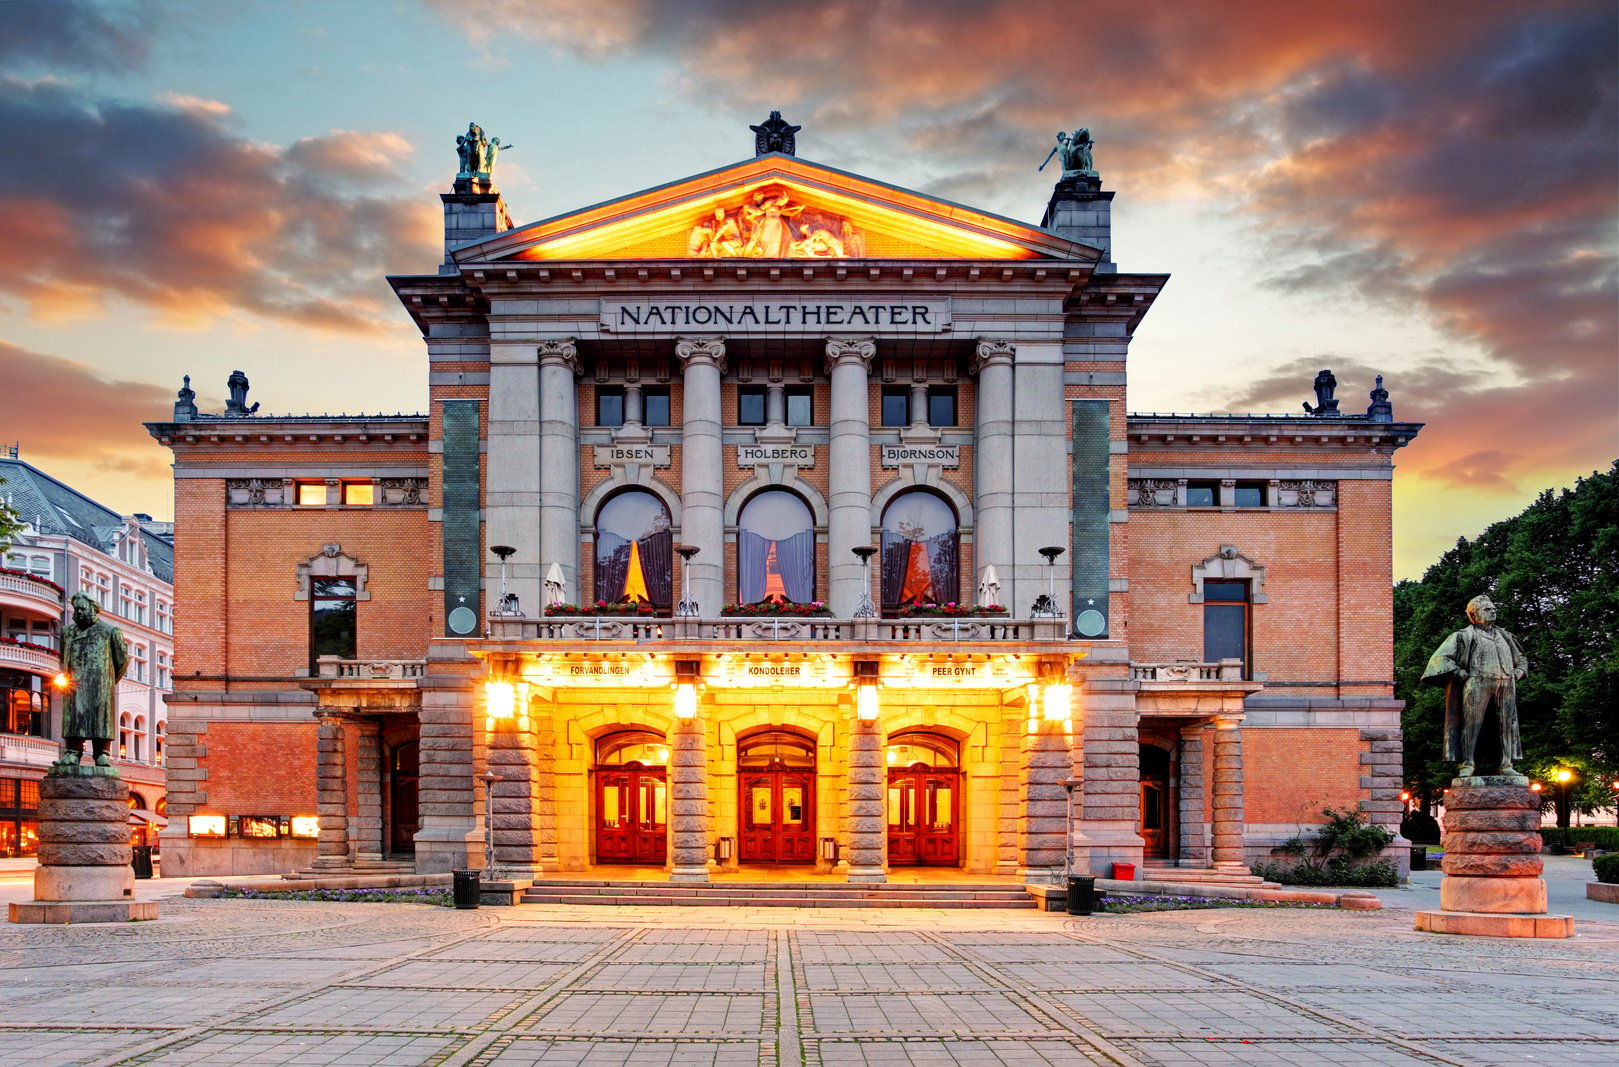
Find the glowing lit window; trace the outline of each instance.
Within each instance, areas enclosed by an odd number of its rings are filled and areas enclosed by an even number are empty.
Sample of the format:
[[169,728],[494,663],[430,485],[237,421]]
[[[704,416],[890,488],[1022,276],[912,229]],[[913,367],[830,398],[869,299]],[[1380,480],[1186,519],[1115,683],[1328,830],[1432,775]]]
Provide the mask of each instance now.
[[227,819],[225,815],[189,815],[188,820],[188,831],[191,837],[207,837],[222,838],[227,836]]
[[635,602],[649,603],[655,608],[666,608],[672,605],[673,545],[669,510],[656,495],[642,490],[632,490],[617,494],[607,501],[598,512],[596,530],[595,599],[606,603]]
[[884,606],[891,609],[912,604],[933,603],[944,604],[958,601],[960,592],[959,541],[955,512],[945,500],[927,491],[914,490],[898,494],[884,509],[881,553],[882,600]]
[[291,820],[291,836],[295,838],[319,838],[319,821],[317,816],[293,816]]
[[295,485],[297,506],[304,507],[324,507],[327,503],[327,485],[323,482],[299,482]]
[[371,481],[364,482],[344,482],[342,486],[343,504],[349,506],[372,506],[374,502],[374,485]]
[[794,603],[809,603],[815,600],[815,540],[813,516],[807,505],[794,493],[783,490],[767,490],[751,498],[743,508],[739,517],[737,539],[737,562],[738,602],[749,604],[773,598]]

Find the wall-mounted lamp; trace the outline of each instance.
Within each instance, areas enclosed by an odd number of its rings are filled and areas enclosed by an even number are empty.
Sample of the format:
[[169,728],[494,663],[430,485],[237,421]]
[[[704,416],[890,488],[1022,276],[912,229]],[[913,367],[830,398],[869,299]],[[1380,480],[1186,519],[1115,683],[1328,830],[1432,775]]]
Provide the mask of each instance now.
[[1037,599],[1031,611],[1031,618],[1060,618],[1064,614],[1059,610],[1055,596],[1054,578],[1056,561],[1066,550],[1059,546],[1040,547],[1039,552],[1045,559],[1048,567],[1048,592]]
[[873,722],[878,718],[879,710],[878,687],[880,683],[880,662],[875,660],[856,660],[853,664],[853,675],[856,688],[856,707],[858,720],[865,722]]
[[71,675],[65,672],[59,672],[54,677],[52,683],[55,689],[59,691],[65,691],[71,687],[72,683]]
[[501,567],[500,574],[500,593],[496,615],[511,617],[522,615],[517,595],[507,591],[507,561],[517,550],[513,546],[495,545],[488,550],[499,558]]
[[700,607],[692,595],[690,576],[690,562],[700,551],[699,547],[685,544],[674,545],[674,550],[682,558],[682,596],[674,611],[675,618],[690,617],[695,618],[700,616]]
[[854,618],[876,618],[878,613],[870,595],[871,584],[870,575],[870,559],[878,550],[875,546],[855,546],[851,551],[861,561],[863,572],[862,595],[853,615]]
[[517,700],[515,683],[507,681],[492,680],[485,683],[486,713],[491,720],[506,720],[515,717]]
[[700,660],[676,660],[675,665],[675,689],[674,710],[677,718],[690,720],[696,718],[698,707],[697,688],[700,678]]
[[1048,683],[1044,689],[1042,700],[1043,718],[1049,722],[1069,722],[1072,718],[1071,700],[1072,696],[1072,684],[1065,681]]

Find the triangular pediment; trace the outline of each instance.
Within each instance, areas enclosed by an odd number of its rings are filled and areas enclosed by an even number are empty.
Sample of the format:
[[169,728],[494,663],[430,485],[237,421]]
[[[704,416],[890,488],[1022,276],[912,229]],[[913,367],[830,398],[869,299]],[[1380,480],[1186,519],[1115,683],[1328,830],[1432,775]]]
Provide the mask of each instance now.
[[1087,264],[1099,259],[1099,251],[1033,226],[782,154],[771,154],[511,230],[453,250],[460,266],[516,261],[823,259],[1067,260]]

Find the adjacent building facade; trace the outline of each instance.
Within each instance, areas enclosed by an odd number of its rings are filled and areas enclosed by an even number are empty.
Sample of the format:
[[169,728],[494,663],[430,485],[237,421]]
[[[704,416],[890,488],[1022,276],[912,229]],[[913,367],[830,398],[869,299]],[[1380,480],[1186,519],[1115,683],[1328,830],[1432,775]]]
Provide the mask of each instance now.
[[1235,872],[1334,806],[1362,804],[1377,823],[1398,827],[1400,749],[1390,638],[1392,457],[1419,429],[1396,421],[1379,382],[1366,412],[1338,413],[1333,383],[1319,381],[1312,415],[1137,416],[1126,413],[1129,341],[1168,278],[1118,270],[1111,251],[1110,193],[1090,170],[1064,174],[1039,226],[1018,222],[796,158],[790,140],[734,165],[519,228],[486,176],[466,175],[444,196],[446,255],[435,271],[390,279],[426,344],[430,408],[424,416],[265,416],[246,406],[244,378],[223,415],[197,412],[189,386],[152,435],[175,451],[180,677],[170,708],[168,874],[482,865],[487,831],[502,869],[528,878],[633,864],[699,882],[726,868],[804,866],[875,882],[902,865],[1054,880],[1066,864],[1105,874],[1111,862]]
[[0,560],[0,738],[0,857],[32,856],[37,846],[38,781],[61,750],[61,707],[53,681],[60,672],[60,633],[72,594],[83,591],[97,601],[108,620],[123,630],[130,656],[128,671],[117,687],[118,744],[113,749],[119,771],[131,788],[133,838],[137,844],[155,844],[166,808],[163,766],[167,708],[164,698],[172,683],[174,609],[172,524],[153,521],[149,515],[119,515],[13,455],[0,457],[0,497],[24,525]]

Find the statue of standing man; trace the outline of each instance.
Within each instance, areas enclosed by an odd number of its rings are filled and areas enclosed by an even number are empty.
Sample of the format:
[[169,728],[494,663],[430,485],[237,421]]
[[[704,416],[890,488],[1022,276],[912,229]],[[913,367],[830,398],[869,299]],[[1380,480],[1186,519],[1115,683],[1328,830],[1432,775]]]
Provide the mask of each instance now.
[[1513,760],[1522,757],[1515,686],[1527,673],[1528,662],[1516,637],[1496,625],[1497,608],[1487,596],[1481,595],[1470,600],[1465,609],[1471,626],[1451,634],[1431,656],[1421,680],[1446,687],[1444,757],[1460,762],[1459,777],[1469,777],[1475,773],[1477,741],[1489,712],[1493,707],[1499,732],[1501,757],[1496,774],[1515,774]]
[[52,764],[51,774],[73,774],[81,764],[84,742],[91,741],[95,767],[111,768],[109,750],[116,735],[116,689],[128,666],[128,653],[120,628],[99,619],[100,608],[97,602],[81,591],[71,598],[73,621],[62,630],[62,664],[70,680],[64,703],[63,726],[64,754]]

